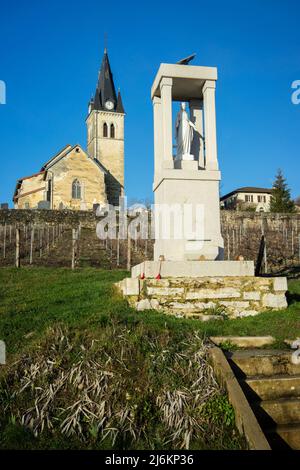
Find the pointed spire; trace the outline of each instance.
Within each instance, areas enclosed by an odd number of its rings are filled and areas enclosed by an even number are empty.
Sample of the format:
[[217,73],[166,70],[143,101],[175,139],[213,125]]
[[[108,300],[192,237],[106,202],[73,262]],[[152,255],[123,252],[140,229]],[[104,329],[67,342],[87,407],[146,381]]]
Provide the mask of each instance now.
[[116,112],[125,114],[125,111],[123,105],[121,96],[120,89],[118,91],[117,104],[116,108]]
[[[117,100],[115,88],[113,79],[113,75],[111,71],[109,60],[106,47],[105,47],[101,67],[98,78],[98,82],[94,98],[93,109],[98,110],[105,110],[114,111],[116,110]],[[106,107],[106,102],[112,102],[113,104],[112,108]]]

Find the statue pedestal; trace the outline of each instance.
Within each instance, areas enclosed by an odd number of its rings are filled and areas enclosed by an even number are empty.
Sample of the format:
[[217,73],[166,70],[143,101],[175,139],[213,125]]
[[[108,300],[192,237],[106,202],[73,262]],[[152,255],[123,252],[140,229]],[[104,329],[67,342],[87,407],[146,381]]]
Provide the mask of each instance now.
[[[166,261],[188,261],[211,260],[223,260],[224,245],[220,225],[219,192],[220,171],[199,170],[197,161],[182,161],[181,168],[164,169],[156,176],[153,189],[155,196],[155,230],[154,261],[158,260],[162,255]],[[186,222],[189,218],[191,230],[186,230]],[[175,162],[177,167],[180,162]]]
[[191,161],[185,160],[174,160],[174,167],[170,168],[173,169],[178,169],[189,170],[198,171],[199,167],[198,161],[192,160]]
[[[146,266],[141,268],[146,277],[142,279],[138,277],[126,278],[115,285],[127,299],[130,305],[138,310],[154,309],[178,317],[188,317],[195,318],[201,321],[214,320],[223,320],[224,316],[229,319],[239,318],[256,315],[263,311],[286,309],[287,305],[285,294],[287,287],[287,278],[263,278],[251,276],[254,266],[249,262],[219,261],[221,262],[210,262],[211,266],[207,266],[208,262],[193,263],[193,266],[182,264],[163,262],[161,268],[162,278],[158,279],[154,277],[160,269],[157,262],[155,267],[153,262],[145,262]],[[139,274],[139,265],[133,269],[133,274]],[[211,276],[212,272],[216,272],[216,276]],[[226,271],[229,275],[223,275]]]
[[195,155],[187,154],[183,154],[181,159],[184,161],[193,161],[195,159],[194,156]]

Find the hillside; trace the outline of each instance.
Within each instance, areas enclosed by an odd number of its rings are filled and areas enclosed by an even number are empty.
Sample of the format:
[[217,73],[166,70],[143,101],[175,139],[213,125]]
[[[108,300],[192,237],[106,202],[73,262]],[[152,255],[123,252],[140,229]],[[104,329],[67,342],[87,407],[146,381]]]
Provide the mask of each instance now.
[[116,293],[112,284],[125,276],[125,271],[108,271],[86,268],[73,271],[60,268],[1,268],[0,273],[0,338],[5,340],[8,352],[8,363],[0,368],[0,404],[2,411],[0,421],[0,448],[58,448],[173,449],[181,448],[204,449],[237,449],[245,446],[234,427],[234,414],[207,361],[208,336],[214,334],[273,334],[280,345],[291,331],[300,330],[299,307],[299,281],[291,281],[290,307],[284,312],[270,312],[254,318],[202,323],[195,320],[183,320],[150,311],[137,312],[127,306],[126,301]]

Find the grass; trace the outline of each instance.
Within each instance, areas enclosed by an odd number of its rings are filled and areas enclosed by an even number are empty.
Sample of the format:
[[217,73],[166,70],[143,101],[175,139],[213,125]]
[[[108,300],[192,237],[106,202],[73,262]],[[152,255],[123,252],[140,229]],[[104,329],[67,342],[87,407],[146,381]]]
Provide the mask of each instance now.
[[197,330],[202,336],[219,335],[271,335],[276,338],[278,347],[283,346],[284,339],[289,338],[293,339],[300,335],[300,281],[294,280],[289,282],[289,306],[286,310],[266,312],[257,316],[221,322],[213,321],[203,323],[192,319],[179,319],[152,311],[137,312],[128,306],[125,300],[113,290],[113,284],[127,275],[126,271],[107,271],[88,268],[72,271],[68,269],[56,268],[23,268],[19,270],[12,268],[1,268],[0,273],[0,338],[5,339],[9,354],[23,351],[33,346],[35,342],[40,340],[42,334],[48,327],[58,323],[80,331],[93,331],[112,320],[127,326],[146,325],[156,333],[166,329],[174,334],[179,331],[186,332]]
[[[180,319],[152,311],[138,312],[128,306],[125,300],[115,291],[113,284],[128,274],[124,271],[106,271],[89,268],[73,270],[58,268],[1,268],[0,273],[0,339],[5,340],[8,354],[8,365],[0,368],[0,407],[3,411],[0,416],[0,448],[37,449],[59,448],[94,449],[166,449],[170,448],[213,449],[238,449],[246,446],[234,427],[234,413],[224,393],[215,381],[205,357],[205,337],[212,335],[274,335],[280,348],[284,339],[300,336],[300,281],[289,282],[289,307],[284,311],[263,313],[258,316],[234,320],[202,322],[190,319]],[[98,422],[102,413],[105,420]]]

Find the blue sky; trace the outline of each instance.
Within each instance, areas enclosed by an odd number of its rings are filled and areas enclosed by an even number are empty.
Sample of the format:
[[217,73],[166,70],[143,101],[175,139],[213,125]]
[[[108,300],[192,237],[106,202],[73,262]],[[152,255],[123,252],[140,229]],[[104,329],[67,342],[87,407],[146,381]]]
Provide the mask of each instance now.
[[198,53],[194,65],[217,66],[219,75],[217,86],[217,117],[218,153],[222,175],[222,195],[238,186],[271,186],[277,169],[282,168],[294,196],[300,195],[299,175],[300,169],[299,156],[300,106],[291,103],[291,82],[300,79],[300,4],[299,0],[206,1],[198,0],[193,2],[173,1],[130,1],[54,0],[48,1],[28,0],[24,2],[2,2],[0,9],[0,79],[7,83],[7,105],[0,105],[0,153],[2,162],[0,176],[0,202],[11,201],[16,179],[38,171],[43,163],[67,143],[86,145],[85,121],[88,101],[94,90],[103,53],[105,31],[107,35],[108,51],[116,85],[120,86],[126,111],[125,172],[127,196],[132,199],[152,198],[153,160],[153,124],[150,88],[160,62],[174,62],[193,52]]

